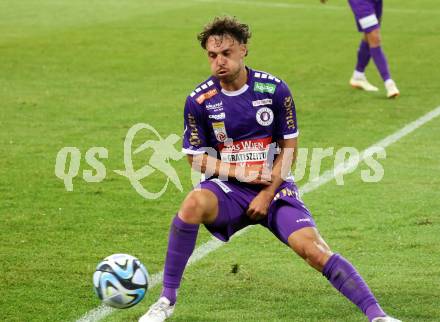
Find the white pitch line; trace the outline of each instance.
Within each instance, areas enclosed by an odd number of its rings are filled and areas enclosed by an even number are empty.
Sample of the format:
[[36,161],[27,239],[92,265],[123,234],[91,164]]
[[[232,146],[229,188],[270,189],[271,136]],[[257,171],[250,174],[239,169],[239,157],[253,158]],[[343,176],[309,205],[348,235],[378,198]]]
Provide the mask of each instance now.
[[[329,182],[337,176],[349,172],[366,158],[374,153],[378,147],[386,148],[417,129],[440,115],[440,105],[438,107],[416,120],[408,124],[399,130],[383,139],[377,142],[361,152],[359,158],[350,158],[348,161],[338,165],[333,169],[325,172],[315,180],[304,185],[300,189],[302,194],[308,193]],[[212,239],[196,248],[189,260],[187,266],[197,262],[212,252],[226,244],[213,237]],[[84,316],[77,320],[77,322],[96,322],[101,320],[116,310],[105,305],[101,305],[96,308],[86,313]],[[162,282],[163,278],[163,272],[159,272],[151,276],[149,288],[153,288]],[[245,233],[252,226],[248,226],[235,234],[233,238]]]
[[[268,1],[266,2],[253,1],[233,0],[224,0],[219,2],[224,3],[241,5],[252,6],[287,9],[291,8],[296,9],[303,9],[326,10],[350,10],[349,6],[338,6],[326,4],[305,4],[297,3],[275,2]],[[408,13],[412,14],[416,13],[427,14],[436,14],[440,13],[440,10],[414,9],[407,9],[391,8],[387,7],[384,9],[386,12],[401,13]],[[196,0],[197,2],[206,3],[219,3],[218,0]]]
[[353,157],[349,158],[346,162],[339,164],[333,169],[325,172],[315,180],[304,185],[300,189],[303,194],[310,192],[322,185],[330,181],[339,175],[350,172],[354,168],[367,157],[368,157],[375,153],[378,147],[385,148],[407,135],[426,123],[440,115],[440,106],[416,120],[408,124],[401,129],[385,138],[377,142],[361,152],[359,158]]

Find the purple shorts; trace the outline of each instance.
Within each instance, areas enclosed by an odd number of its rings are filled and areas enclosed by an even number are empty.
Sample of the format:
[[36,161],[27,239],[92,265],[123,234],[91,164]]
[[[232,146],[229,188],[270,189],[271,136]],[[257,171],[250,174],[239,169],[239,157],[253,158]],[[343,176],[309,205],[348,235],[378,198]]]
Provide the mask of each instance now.
[[291,233],[305,227],[316,227],[315,223],[309,211],[300,199],[298,190],[296,186],[293,182],[285,182],[280,186],[274,199],[271,203],[266,217],[257,221],[250,219],[246,214],[249,204],[262,188],[258,186],[231,181],[221,181],[218,179],[211,179],[200,183],[196,188],[207,189],[211,191],[217,196],[219,208],[218,216],[214,222],[205,226],[214,236],[223,241],[228,241],[233,234],[242,229],[250,225],[259,224],[267,228],[279,239],[286,244]]
[[379,28],[382,15],[383,4],[382,0],[348,0],[355,17],[356,23],[359,31],[367,33]]

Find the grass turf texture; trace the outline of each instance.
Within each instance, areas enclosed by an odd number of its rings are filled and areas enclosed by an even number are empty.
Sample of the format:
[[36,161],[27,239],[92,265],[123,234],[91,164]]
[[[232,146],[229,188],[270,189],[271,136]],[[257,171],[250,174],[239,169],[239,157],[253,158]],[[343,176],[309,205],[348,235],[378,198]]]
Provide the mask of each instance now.
[[[216,14],[233,14],[250,24],[254,33],[247,62],[251,67],[268,71],[287,81],[293,91],[297,105],[302,147],[354,146],[360,150],[392,133],[440,104],[438,57],[440,53],[438,14],[440,10],[434,0],[412,1],[386,0],[383,30],[384,48],[391,66],[391,71],[403,95],[396,101],[385,100],[385,90],[374,94],[351,90],[347,83],[353,67],[359,37],[346,1],[335,0],[324,6],[308,1],[258,2],[244,1],[127,1],[82,1],[6,1],[0,3],[0,208],[0,284],[2,291],[0,310],[4,321],[72,321],[100,304],[91,288],[91,276],[98,261],[111,253],[124,252],[140,257],[152,274],[162,269],[169,223],[184,195],[172,186],[159,200],[143,200],[125,179],[111,170],[123,169],[123,140],[128,129],[137,122],[150,123],[164,136],[182,131],[182,109],[185,96],[209,74],[206,59],[194,36]],[[340,187],[331,183],[304,197],[323,235],[332,247],[351,260],[367,280],[385,309],[405,321],[439,321],[440,315],[437,303],[440,293],[438,260],[435,256],[440,231],[438,163],[440,123],[438,118],[387,149],[384,180],[376,184],[361,183],[359,170],[346,177],[346,186]],[[189,268],[185,276],[174,321],[365,321],[360,312],[332,289],[328,283],[262,228],[256,228]],[[63,146],[77,146],[82,153],[81,168],[72,192],[66,192],[62,183],[54,174],[55,155]],[[81,177],[82,171],[91,168],[84,162],[84,154],[91,146],[103,146],[109,150],[106,179],[99,183],[86,183]],[[138,307],[111,315],[106,321],[136,320],[160,292],[157,286]],[[188,166],[184,159],[173,163],[187,192],[190,188]],[[165,177],[155,176],[145,181],[150,190],[159,190]],[[372,63],[366,71],[373,85],[381,82]],[[208,240],[211,236],[202,228],[198,243]],[[334,166],[328,159],[323,165],[323,170]],[[231,266],[238,264],[238,273],[231,273]]]

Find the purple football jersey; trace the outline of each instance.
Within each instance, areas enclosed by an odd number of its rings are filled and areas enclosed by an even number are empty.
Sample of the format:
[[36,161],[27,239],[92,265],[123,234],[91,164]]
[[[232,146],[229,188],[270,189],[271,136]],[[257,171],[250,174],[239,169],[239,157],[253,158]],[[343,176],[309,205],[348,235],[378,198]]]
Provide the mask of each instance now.
[[287,85],[279,79],[267,73],[247,68],[248,76],[247,83],[239,90],[232,92],[222,89],[218,79],[211,77],[196,88],[187,98],[184,111],[184,119],[183,152],[187,154],[194,154],[203,153],[207,147],[215,149],[218,153],[218,157],[224,162],[239,164],[261,164],[269,160],[273,143],[280,139],[296,138],[298,134],[295,106],[291,93]]

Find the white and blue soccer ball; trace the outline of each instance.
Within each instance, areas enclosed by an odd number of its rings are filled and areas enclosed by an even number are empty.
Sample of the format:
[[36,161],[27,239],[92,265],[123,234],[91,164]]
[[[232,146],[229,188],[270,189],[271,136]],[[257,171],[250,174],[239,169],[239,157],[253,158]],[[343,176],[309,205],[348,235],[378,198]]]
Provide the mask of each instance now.
[[96,293],[103,303],[112,307],[122,309],[132,307],[141,301],[144,297],[148,288],[148,273],[144,265],[137,258],[127,254],[114,254],[107,257],[97,265],[96,270],[93,276],[93,280],[94,288]]

